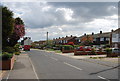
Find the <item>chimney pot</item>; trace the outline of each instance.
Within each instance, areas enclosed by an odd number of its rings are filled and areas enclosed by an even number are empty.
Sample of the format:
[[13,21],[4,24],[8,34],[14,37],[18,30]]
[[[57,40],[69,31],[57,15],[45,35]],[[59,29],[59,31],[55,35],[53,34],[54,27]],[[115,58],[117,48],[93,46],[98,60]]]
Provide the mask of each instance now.
[[94,32],[92,32],[92,35],[94,35]]
[[102,34],[102,31],[100,31],[100,34]]
[[112,28],[111,32],[115,31],[113,30]]

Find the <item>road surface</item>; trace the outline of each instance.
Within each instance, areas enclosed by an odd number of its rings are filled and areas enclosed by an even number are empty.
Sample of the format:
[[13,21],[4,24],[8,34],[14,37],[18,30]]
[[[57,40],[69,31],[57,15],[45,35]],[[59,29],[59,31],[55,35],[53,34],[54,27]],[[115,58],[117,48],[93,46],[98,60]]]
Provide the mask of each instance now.
[[118,79],[118,66],[114,67],[105,66],[100,64],[92,63],[81,60],[78,60],[68,57],[53,53],[49,52],[47,52],[40,50],[32,50],[27,52],[29,56],[34,67],[35,73],[37,76],[37,78],[42,79],[97,79],[95,80],[99,79],[105,81],[105,80],[107,81],[111,81],[111,79]]

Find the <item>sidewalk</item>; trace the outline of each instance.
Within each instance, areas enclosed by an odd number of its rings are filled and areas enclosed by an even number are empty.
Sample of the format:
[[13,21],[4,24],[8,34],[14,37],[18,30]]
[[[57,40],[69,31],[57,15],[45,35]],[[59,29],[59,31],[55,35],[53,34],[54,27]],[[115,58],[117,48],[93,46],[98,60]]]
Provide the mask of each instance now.
[[2,78],[5,79],[37,79],[36,74],[33,68],[32,64],[28,55],[26,52],[22,52],[19,56],[17,56],[15,64],[13,70],[11,70],[8,72],[7,72],[5,77]]

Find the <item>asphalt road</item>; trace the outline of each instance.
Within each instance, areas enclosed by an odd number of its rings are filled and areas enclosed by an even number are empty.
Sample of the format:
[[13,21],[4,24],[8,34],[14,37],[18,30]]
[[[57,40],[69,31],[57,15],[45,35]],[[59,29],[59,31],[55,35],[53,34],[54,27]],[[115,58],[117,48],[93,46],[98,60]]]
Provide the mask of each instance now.
[[[26,53],[28,53],[35,70],[35,73],[39,79],[97,79],[95,80],[99,79],[105,81],[111,81],[110,79],[118,79],[118,67],[116,66],[117,67],[112,67],[106,66],[99,64],[87,62],[82,60],[78,60],[68,57],[60,55],[53,53],[46,52],[41,50],[32,50],[28,52]],[[119,80],[115,80],[117,81]]]

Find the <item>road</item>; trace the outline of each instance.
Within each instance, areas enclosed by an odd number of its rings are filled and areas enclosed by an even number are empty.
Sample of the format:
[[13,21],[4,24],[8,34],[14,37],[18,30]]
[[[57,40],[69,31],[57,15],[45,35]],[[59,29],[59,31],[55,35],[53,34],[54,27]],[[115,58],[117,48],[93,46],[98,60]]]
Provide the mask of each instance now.
[[34,67],[35,73],[39,79],[100,79],[104,81],[106,80],[107,81],[112,81],[109,79],[118,79],[118,70],[117,66],[115,67],[110,67],[98,64],[87,62],[82,60],[78,60],[68,57],[53,53],[47,52],[40,50],[32,50],[28,52],[26,53],[28,53],[32,63]]

